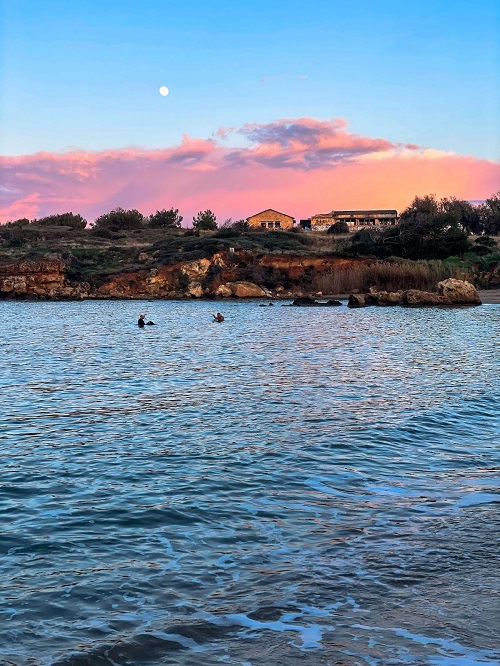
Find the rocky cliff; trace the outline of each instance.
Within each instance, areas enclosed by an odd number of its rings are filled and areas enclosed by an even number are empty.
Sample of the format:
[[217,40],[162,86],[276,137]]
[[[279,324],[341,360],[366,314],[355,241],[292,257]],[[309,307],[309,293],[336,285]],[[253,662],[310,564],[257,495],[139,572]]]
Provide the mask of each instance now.
[[23,260],[0,265],[0,298],[25,299],[56,299],[112,298],[127,299],[156,298],[216,298],[235,297],[239,298],[266,297],[273,295],[296,296],[301,294],[313,275],[343,269],[359,264],[360,260],[351,260],[332,257],[305,256],[289,254],[285,255],[269,255],[243,251],[233,252],[218,252],[211,257],[163,265],[148,265],[148,254],[140,256],[145,268],[128,269],[108,275],[100,275],[98,280],[93,280],[91,274],[86,281],[72,279],[68,263],[58,259]]
[[66,264],[60,260],[50,259],[42,259],[40,260],[28,260],[0,265],[0,298],[37,299],[81,299],[89,296],[90,286],[87,282],[71,286],[66,277]]

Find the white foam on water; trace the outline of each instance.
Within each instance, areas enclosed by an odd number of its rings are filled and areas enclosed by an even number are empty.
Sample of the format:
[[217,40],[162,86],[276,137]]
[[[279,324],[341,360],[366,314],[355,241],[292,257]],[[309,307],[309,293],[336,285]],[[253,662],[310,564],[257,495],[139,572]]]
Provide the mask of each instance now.
[[324,477],[310,477],[304,481],[305,485],[313,489],[326,494],[345,497],[349,497],[349,494],[343,491],[327,486],[324,482],[329,480]]
[[291,632],[299,634],[302,642],[302,644],[290,643],[302,651],[313,649],[322,649],[321,639],[324,632],[334,630],[334,626],[318,625],[308,625],[289,624],[288,622],[301,615],[297,613],[284,614],[278,621],[260,621],[252,619],[242,613],[228,614],[222,617],[218,617],[208,612],[203,612],[193,615],[218,626],[231,626],[238,625],[252,632],[263,631],[267,630],[281,633],[284,632]]
[[498,660],[492,661],[491,659],[478,661],[469,657],[450,657],[438,656],[429,658],[429,666],[485,666],[486,663],[490,666],[496,666],[500,665],[500,661]]
[[206,652],[207,650],[206,646],[201,645],[189,637],[184,636],[179,634],[157,631],[156,631],[149,634],[160,639],[178,643],[184,647],[189,649],[195,652]]
[[436,645],[443,649],[456,655],[428,656],[428,663],[437,666],[477,666],[487,664],[492,665],[496,665],[500,664],[495,654],[488,650],[476,649],[471,649],[453,640],[420,635],[401,628],[387,628],[358,624],[354,624],[351,628],[373,631],[394,633],[397,636],[405,638],[422,645]]

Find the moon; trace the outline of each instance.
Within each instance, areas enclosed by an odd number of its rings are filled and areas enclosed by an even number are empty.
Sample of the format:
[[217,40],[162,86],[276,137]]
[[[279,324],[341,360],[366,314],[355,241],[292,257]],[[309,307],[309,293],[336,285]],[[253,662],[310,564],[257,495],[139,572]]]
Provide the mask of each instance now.
[[168,87],[163,85],[159,88],[159,92],[161,96],[167,96],[169,93],[169,89]]

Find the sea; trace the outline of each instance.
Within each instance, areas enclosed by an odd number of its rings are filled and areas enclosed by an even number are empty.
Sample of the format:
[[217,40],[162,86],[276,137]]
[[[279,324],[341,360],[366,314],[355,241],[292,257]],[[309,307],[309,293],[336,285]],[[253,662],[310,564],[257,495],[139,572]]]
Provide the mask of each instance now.
[[[173,665],[178,666],[378,666],[395,665],[470,666],[500,664],[500,305],[446,308],[302,308],[264,301],[205,302],[159,301],[0,302],[0,365],[0,664],[7,666]],[[142,312],[157,325],[138,328],[137,319]],[[226,319],[219,325],[211,315],[219,309]]]

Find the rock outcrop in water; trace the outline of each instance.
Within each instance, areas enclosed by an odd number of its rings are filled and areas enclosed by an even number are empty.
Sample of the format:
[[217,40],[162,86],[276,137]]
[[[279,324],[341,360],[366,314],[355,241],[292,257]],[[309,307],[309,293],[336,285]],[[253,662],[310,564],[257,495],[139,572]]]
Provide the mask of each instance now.
[[340,301],[331,299],[326,301],[318,301],[313,298],[306,296],[295,298],[291,306],[306,307],[326,307],[339,306],[343,304]]
[[392,306],[397,305],[409,307],[467,305],[481,305],[481,300],[476,289],[470,282],[450,278],[437,284],[437,293],[412,289],[400,292],[391,292],[371,290],[365,295],[351,294],[348,301],[348,307],[353,308],[365,307],[370,305],[385,306]]

